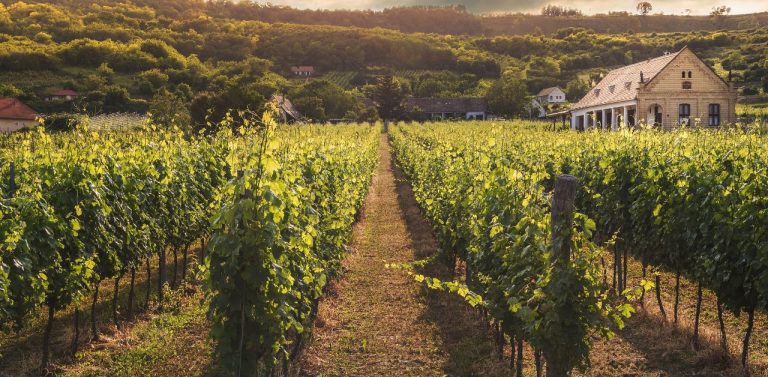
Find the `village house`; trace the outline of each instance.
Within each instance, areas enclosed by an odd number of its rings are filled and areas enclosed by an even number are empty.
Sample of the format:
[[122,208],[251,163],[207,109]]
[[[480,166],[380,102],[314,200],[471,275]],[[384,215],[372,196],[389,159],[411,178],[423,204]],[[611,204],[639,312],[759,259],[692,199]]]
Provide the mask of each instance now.
[[38,115],[34,110],[19,100],[14,98],[0,98],[0,132],[5,133],[16,131],[28,127],[33,127],[37,125],[36,119]]
[[534,97],[540,104],[544,105],[552,103],[566,103],[566,95],[564,91],[560,88],[556,86],[543,89]]
[[73,90],[69,89],[62,89],[55,91],[51,92],[45,99],[47,101],[71,101],[79,97],[79,93]]
[[532,117],[543,118],[547,116],[550,111],[554,108],[555,110],[559,107],[567,102],[565,93],[560,87],[550,87],[541,90],[531,101],[530,107],[531,115]]
[[725,81],[688,48],[685,47],[680,51],[619,68],[607,73],[600,82],[585,95],[571,110],[571,129],[582,130],[598,127],[604,129],[618,129],[620,124],[633,125],[646,124],[669,129],[680,125],[703,126],[715,127],[735,122],[736,118],[735,111],[737,92],[732,83]]
[[291,66],[291,71],[294,76],[301,77],[310,77],[314,75],[315,73],[315,68],[312,66]]
[[487,105],[484,98],[407,98],[404,104],[405,109],[409,111],[416,111],[424,114],[425,118],[429,120],[460,119],[473,120],[487,120]]

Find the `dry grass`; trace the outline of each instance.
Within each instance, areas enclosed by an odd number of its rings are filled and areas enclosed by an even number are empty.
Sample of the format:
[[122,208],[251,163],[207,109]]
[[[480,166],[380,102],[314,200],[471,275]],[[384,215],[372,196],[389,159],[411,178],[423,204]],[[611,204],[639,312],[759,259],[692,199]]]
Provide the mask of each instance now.
[[303,376],[421,376],[474,375],[497,376],[510,374],[504,365],[497,362],[487,329],[465,305],[452,296],[428,291],[402,272],[385,268],[385,263],[409,262],[436,252],[437,246],[428,224],[421,216],[408,186],[392,163],[387,140],[383,134],[381,142],[379,165],[365,203],[362,218],[354,227],[350,254],[344,262],[345,273],[321,302],[311,343],[302,356],[296,374]]
[[[681,278],[678,324],[673,324],[673,311],[675,275],[669,272],[661,272],[662,299],[668,319],[664,322],[653,291],[646,293],[643,304],[636,303],[637,314],[627,321],[626,327],[613,341],[601,340],[597,341],[591,355],[593,366],[584,375],[594,376],[743,376],[744,372],[740,365],[741,344],[746,326],[746,313],[739,318],[726,311],[724,315],[729,349],[728,354],[721,349],[719,327],[717,316],[716,298],[711,291],[704,290],[700,320],[700,346],[695,350],[693,340],[697,285],[686,278]],[[750,369],[752,376],[768,376],[768,323],[765,313],[756,313],[755,326],[750,344]],[[628,285],[637,286],[642,278],[642,268],[639,262],[631,260],[629,264]],[[649,269],[648,279],[653,279]],[[611,271],[612,265],[606,266]]]

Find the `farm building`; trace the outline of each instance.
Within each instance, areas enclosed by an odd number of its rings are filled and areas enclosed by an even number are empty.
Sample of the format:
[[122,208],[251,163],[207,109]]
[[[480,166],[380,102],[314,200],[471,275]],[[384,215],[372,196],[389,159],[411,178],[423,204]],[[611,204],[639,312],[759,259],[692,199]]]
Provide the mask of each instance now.
[[301,77],[310,77],[314,75],[315,73],[315,68],[312,66],[292,66],[291,68],[291,72],[294,76]]
[[26,127],[32,127],[37,125],[36,119],[38,115],[34,110],[19,100],[14,98],[0,98],[0,132],[11,132],[19,130]]
[[407,111],[417,111],[423,113],[426,119],[433,120],[454,119],[483,120],[487,120],[487,105],[484,98],[407,98],[404,105]]
[[629,125],[647,124],[668,129],[680,125],[697,125],[714,127],[734,122],[737,93],[732,83],[725,81],[688,48],[684,46],[682,50],[620,68],[611,71],[571,109],[571,129],[582,130],[597,127],[605,129],[616,129],[623,122]]
[[62,90],[57,90],[50,93],[45,99],[47,101],[71,101],[79,97],[79,93],[73,90],[69,89],[60,89]]

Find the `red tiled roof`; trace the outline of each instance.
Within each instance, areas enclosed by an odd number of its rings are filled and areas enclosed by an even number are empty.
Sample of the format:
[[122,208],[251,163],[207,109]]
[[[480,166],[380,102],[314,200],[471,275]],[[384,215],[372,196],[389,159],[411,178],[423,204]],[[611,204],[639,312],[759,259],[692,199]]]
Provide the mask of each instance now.
[[63,97],[68,96],[79,96],[79,95],[76,91],[69,89],[63,89],[61,90],[55,91],[50,94],[52,96],[59,96]]
[[34,120],[35,120],[38,115],[34,110],[19,100],[14,98],[0,98],[0,119]]
[[574,105],[573,109],[577,109],[627,101],[636,99],[640,83],[640,76],[642,72],[644,83],[649,82],[684,50],[680,51],[644,61],[613,70],[607,73],[600,82],[585,95],[579,102]]

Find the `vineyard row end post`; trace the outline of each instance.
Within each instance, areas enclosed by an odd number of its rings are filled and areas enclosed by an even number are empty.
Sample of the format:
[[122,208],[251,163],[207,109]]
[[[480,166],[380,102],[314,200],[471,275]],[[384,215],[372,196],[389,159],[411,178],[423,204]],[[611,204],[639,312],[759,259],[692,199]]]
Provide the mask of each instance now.
[[[571,241],[577,185],[576,177],[569,175],[559,175],[556,179],[552,199],[551,216],[552,250],[550,257],[554,269],[553,273],[557,274],[570,268]],[[545,359],[547,359],[547,377],[568,377],[571,366],[563,364],[564,360],[557,356],[553,358],[545,352]],[[560,316],[567,317],[573,315],[571,308],[567,305],[563,307],[555,308],[560,312]]]

